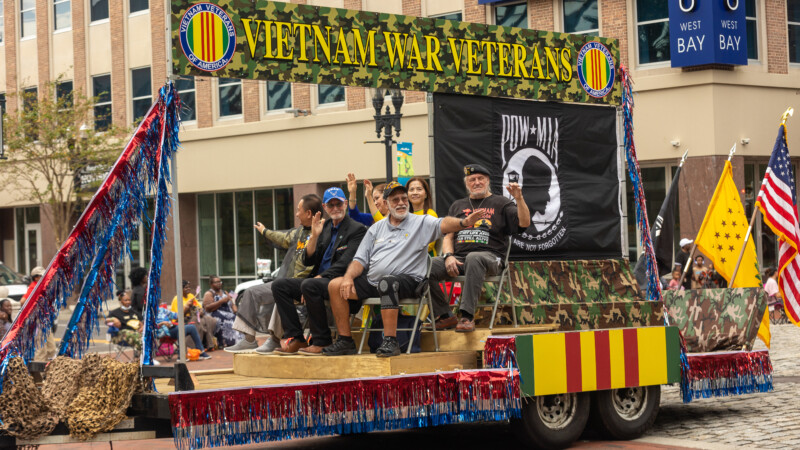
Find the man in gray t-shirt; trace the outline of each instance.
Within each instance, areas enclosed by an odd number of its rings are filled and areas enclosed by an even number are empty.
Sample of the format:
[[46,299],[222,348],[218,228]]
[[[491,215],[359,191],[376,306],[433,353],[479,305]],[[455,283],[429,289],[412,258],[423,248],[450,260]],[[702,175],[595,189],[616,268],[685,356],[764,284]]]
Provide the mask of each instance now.
[[356,348],[350,333],[349,314],[357,311],[365,298],[381,297],[381,315],[384,327],[384,339],[376,353],[380,358],[399,355],[400,351],[396,336],[399,299],[417,296],[417,288],[425,276],[427,267],[427,244],[443,235],[471,227],[478,219],[480,213],[474,213],[460,220],[452,217],[436,218],[432,216],[410,214],[406,188],[397,182],[390,182],[383,193],[389,207],[389,216],[384,220],[378,221],[368,230],[344,276],[331,281],[328,287],[333,315],[336,321],[339,337],[335,343],[323,349],[322,354],[330,356],[355,354]]

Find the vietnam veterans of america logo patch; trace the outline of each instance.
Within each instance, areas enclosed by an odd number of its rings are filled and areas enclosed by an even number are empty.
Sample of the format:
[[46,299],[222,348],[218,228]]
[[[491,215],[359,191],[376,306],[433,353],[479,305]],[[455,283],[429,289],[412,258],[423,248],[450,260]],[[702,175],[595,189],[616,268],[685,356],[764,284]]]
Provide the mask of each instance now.
[[604,97],[612,90],[614,83],[615,71],[614,60],[609,50],[602,44],[598,42],[588,42],[581,49],[578,54],[577,61],[577,65],[580,84],[589,95],[596,98],[600,98]]
[[233,23],[229,16],[221,7],[208,3],[197,3],[190,7],[184,15],[180,23],[179,33],[182,50],[191,63],[202,71],[212,72],[222,69],[232,60],[236,43],[236,35]]

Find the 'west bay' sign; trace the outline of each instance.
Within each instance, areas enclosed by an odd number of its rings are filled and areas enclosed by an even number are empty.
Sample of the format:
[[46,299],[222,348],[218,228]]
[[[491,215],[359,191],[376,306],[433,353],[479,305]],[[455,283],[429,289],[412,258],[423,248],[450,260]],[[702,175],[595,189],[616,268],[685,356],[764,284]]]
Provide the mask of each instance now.
[[608,104],[618,105],[621,99],[618,41],[611,39],[455,21],[266,1],[211,0],[206,2],[172,0],[173,71],[177,74],[385,88],[391,87],[410,90]]
[[712,64],[747,65],[747,42],[745,4],[745,0],[669,0],[669,22],[671,67],[682,67]]

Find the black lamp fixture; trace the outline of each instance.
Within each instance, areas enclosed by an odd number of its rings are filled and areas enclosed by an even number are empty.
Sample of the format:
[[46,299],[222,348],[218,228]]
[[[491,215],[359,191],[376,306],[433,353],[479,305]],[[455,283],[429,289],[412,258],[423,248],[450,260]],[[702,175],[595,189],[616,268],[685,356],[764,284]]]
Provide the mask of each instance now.
[[[376,136],[381,139],[381,132],[383,132],[383,137],[382,141],[376,141],[384,144],[386,153],[386,173],[387,183],[393,179],[393,167],[392,154],[394,141],[392,137],[394,132],[399,138],[401,130],[401,109],[404,102],[404,97],[401,90],[396,88],[388,89],[377,88],[373,90],[372,102],[375,112]],[[386,96],[391,96],[391,102],[394,109],[394,113],[391,112],[391,108],[388,104],[383,112],[382,111]]]
[[0,97],[0,160],[6,160],[7,158],[5,155],[4,130],[4,118],[6,106],[6,101],[5,96]]

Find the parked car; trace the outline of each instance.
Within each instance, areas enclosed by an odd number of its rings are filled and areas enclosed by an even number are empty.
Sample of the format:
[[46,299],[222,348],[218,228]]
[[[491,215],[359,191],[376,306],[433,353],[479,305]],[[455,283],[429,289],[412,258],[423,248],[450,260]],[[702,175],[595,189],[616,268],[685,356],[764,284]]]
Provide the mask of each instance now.
[[28,285],[22,275],[12,270],[0,261],[0,300],[7,298],[12,301],[12,306],[15,310],[18,308],[22,297],[27,290]]

